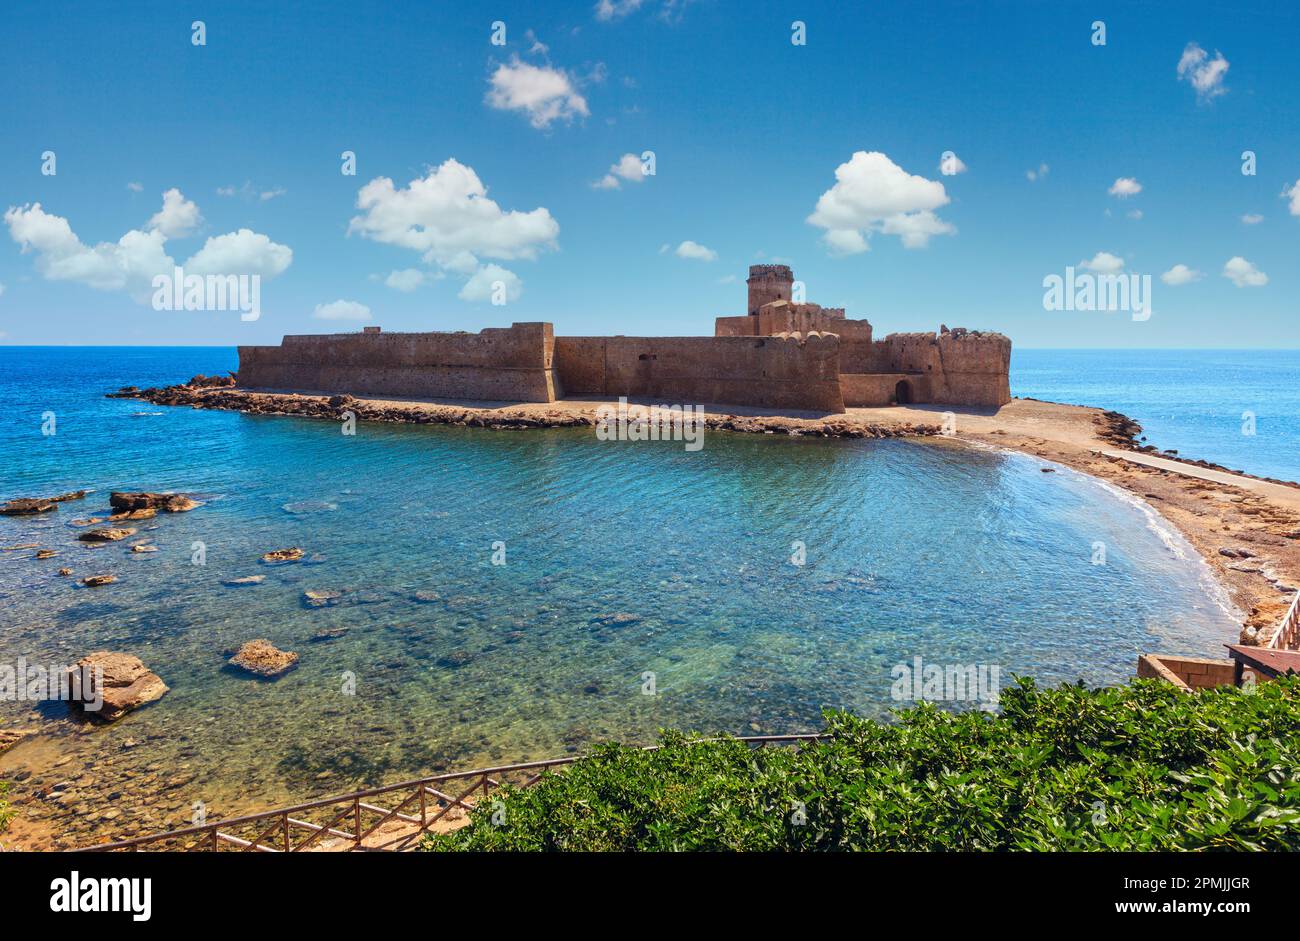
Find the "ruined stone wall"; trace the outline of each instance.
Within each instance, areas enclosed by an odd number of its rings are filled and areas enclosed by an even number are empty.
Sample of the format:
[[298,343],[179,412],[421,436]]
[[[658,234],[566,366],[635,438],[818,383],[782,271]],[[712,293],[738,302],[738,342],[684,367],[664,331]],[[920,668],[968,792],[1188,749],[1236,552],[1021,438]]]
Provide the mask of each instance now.
[[846,407],[882,407],[894,404],[898,401],[898,383],[905,382],[906,400],[913,403],[925,403],[933,401],[927,376],[910,373],[840,373],[841,390]]
[[476,333],[361,333],[285,336],[280,346],[240,346],[237,386],[252,389],[494,401],[552,402],[559,397],[553,366],[555,340],[550,323],[517,323],[508,328],[488,328]]
[[815,334],[804,339],[774,337],[558,337],[555,342],[555,370],[567,396],[595,395],[653,399],[670,404],[719,403],[841,413],[845,409],[839,383],[839,340],[836,336]]
[[1010,340],[1002,334],[956,331],[937,333],[893,334],[874,344],[870,357],[872,372],[918,372],[927,378],[929,389],[928,401],[933,403],[978,406],[1000,406],[1010,402],[1009,379]]

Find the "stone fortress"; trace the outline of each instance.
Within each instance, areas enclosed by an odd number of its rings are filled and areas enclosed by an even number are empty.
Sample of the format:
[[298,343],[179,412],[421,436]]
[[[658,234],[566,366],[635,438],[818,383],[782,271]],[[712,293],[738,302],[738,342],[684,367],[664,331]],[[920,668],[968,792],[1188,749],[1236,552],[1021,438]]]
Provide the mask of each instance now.
[[620,396],[674,404],[713,404],[834,413],[850,408],[916,403],[995,407],[1009,403],[1010,339],[1000,334],[941,327],[939,333],[892,334],[876,341],[869,321],[848,319],[843,309],[793,301],[793,271],[786,265],[756,265],[749,268],[747,314],[717,318],[712,337],[555,337],[551,323],[535,322],[468,332],[383,333],[379,327],[365,327],[361,333],[285,336],[280,346],[240,346],[237,385],[244,389],[381,397],[526,402]]

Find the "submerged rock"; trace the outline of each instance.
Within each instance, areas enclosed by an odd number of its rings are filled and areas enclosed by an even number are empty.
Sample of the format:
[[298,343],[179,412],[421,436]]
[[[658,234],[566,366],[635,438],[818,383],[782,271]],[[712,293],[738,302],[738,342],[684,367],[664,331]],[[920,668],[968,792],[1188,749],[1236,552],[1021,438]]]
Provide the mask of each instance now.
[[22,740],[35,734],[35,730],[29,729],[0,729],[0,754],[2,754]]
[[115,575],[109,574],[88,576],[82,579],[82,584],[91,587],[97,587],[113,583],[117,580]]
[[339,603],[343,595],[341,591],[331,590],[308,589],[303,592],[303,599],[305,604],[310,607],[319,607],[330,606]]
[[105,528],[87,531],[78,536],[78,540],[88,542],[99,542],[118,541],[136,534],[137,530],[133,528]]
[[310,638],[310,642],[315,643],[325,642],[343,637],[347,634],[349,629],[345,626],[340,628],[326,629],[318,632]]
[[299,658],[296,653],[281,651],[265,639],[256,639],[243,644],[229,661],[231,665],[258,676],[266,678],[274,678],[284,674],[297,666]]
[[58,554],[55,550],[45,549],[40,549],[35,555],[35,559],[50,559]]
[[246,576],[225,580],[221,583],[228,587],[239,587],[259,584],[263,583],[265,579],[265,575],[250,575]]
[[427,590],[417,590],[411,594],[411,599],[417,603],[424,604],[435,603],[441,600],[441,596],[438,592]]
[[458,650],[450,653],[438,659],[438,664],[453,668],[458,668],[469,663],[474,659],[474,655],[468,651],[464,650]]
[[600,615],[592,618],[590,623],[611,627],[625,626],[637,623],[643,620],[642,616],[625,612],[619,612],[610,614]]
[[265,553],[262,557],[262,561],[269,563],[296,561],[301,560],[304,554],[303,550],[297,547],[291,547],[284,549],[276,550]]
[[143,544],[133,546],[131,551],[134,553],[152,553],[158,551],[158,547],[154,545]]
[[[120,652],[99,651],[82,658],[68,672],[75,680],[70,685],[74,696],[79,695],[71,704],[74,709],[79,705],[86,715],[105,721],[114,721],[129,711],[162,698],[170,690],[160,678],[149,670],[138,657]],[[102,693],[102,707],[96,710],[96,699]],[[96,674],[102,675],[102,686],[97,685]],[[88,682],[80,682],[84,676]]]

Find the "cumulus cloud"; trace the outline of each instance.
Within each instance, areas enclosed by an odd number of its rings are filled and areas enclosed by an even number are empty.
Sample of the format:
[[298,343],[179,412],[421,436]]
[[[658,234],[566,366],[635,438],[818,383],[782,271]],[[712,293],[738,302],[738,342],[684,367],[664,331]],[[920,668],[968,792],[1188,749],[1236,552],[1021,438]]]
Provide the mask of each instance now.
[[1290,214],[1294,216],[1300,216],[1300,179],[1295,184],[1288,188],[1284,188],[1280,197],[1289,200],[1288,210]]
[[371,311],[369,307],[361,303],[354,301],[340,299],[333,302],[316,305],[312,314],[313,318],[328,320],[342,320],[363,321],[371,319]]
[[1261,214],[1249,213],[1241,216],[1240,220],[1243,224],[1250,225],[1256,225],[1263,221],[1264,218]]
[[593,188],[600,189],[619,189],[622,181],[637,183],[644,182],[647,178],[641,159],[633,153],[624,153],[617,162],[611,165],[607,174],[599,180],[592,183]]
[[1203,276],[1202,272],[1192,269],[1183,264],[1177,264],[1160,276],[1163,283],[1172,286],[1182,286],[1200,280]]
[[1109,195],[1125,198],[1136,195],[1142,191],[1143,187],[1135,178],[1124,178],[1122,177],[1115,180],[1108,191]]
[[832,254],[853,254],[869,250],[868,239],[873,232],[899,236],[906,248],[925,248],[931,236],[956,234],[956,228],[935,215],[933,210],[950,202],[942,183],[907,173],[883,153],[858,151],[835,171],[836,183],[819,198],[815,210],[805,221],[826,230],[823,239]]
[[547,129],[557,119],[570,124],[574,118],[588,117],[589,111],[586,100],[579,92],[570,76],[564,71],[547,65],[539,66],[523,62],[516,56],[507,64],[500,64],[490,77],[486,101],[493,109],[521,111],[526,114],[532,126],[539,129]]
[[1109,252],[1100,251],[1090,260],[1079,261],[1078,267],[1103,275],[1116,274],[1124,268],[1124,263],[1123,259]]
[[196,203],[185,198],[178,188],[172,188],[163,193],[163,205],[159,212],[152,216],[147,224],[149,229],[160,231],[165,238],[179,238],[192,234],[202,220]]
[[680,243],[675,250],[675,254],[681,258],[699,260],[709,262],[715,261],[718,256],[715,251],[691,240],[685,240]]
[[1204,49],[1194,41],[1188,43],[1181,56],[1177,66],[1177,75],[1179,80],[1186,81],[1196,90],[1198,100],[1207,101],[1226,93],[1227,89],[1222,85],[1229,68],[1229,63],[1220,52],[1216,51],[1214,57],[1210,58]]
[[409,268],[400,270],[392,270],[384,280],[384,284],[393,289],[406,293],[412,292],[429,281],[427,274],[419,269]]
[[954,153],[949,150],[941,159],[939,166],[940,173],[945,176],[953,176],[967,171],[967,167],[963,161]]
[[1235,256],[1226,262],[1222,273],[1225,278],[1229,278],[1237,288],[1262,286],[1268,283],[1268,276],[1253,264],[1240,256]]
[[[35,253],[35,268],[46,279],[78,282],[103,291],[126,291],[143,302],[150,296],[151,282],[156,275],[171,275],[176,264],[165,248],[169,237],[188,231],[201,220],[197,207],[174,188],[165,194],[163,208],[151,218],[146,230],[129,230],[116,242],[102,242],[89,247],[75,234],[66,218],[46,212],[39,203],[9,208],[3,216],[11,237],[24,253]],[[181,266],[190,274],[259,274],[268,279],[284,271],[292,261],[292,250],[246,228],[237,232],[208,239],[204,246]]]
[[451,158],[424,176],[399,189],[387,176],[374,179],[359,190],[356,206],[362,213],[351,220],[348,230],[371,240],[419,251],[423,262],[471,279],[482,267],[481,257],[500,260],[535,259],[540,251],[555,248],[559,225],[544,206],[527,212],[515,210],[505,211],[487,195],[487,189],[473,169]]
[[517,300],[522,294],[522,281],[512,272],[495,264],[486,264],[479,268],[468,280],[457,295],[460,299],[473,302],[496,301],[502,296],[507,303]]

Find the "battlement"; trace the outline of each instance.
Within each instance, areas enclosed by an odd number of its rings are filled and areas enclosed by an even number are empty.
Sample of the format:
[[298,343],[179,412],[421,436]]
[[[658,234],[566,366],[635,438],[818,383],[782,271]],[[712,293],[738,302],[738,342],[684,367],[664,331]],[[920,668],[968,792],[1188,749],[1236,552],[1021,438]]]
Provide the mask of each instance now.
[[768,276],[773,276],[793,281],[793,273],[790,266],[782,264],[760,264],[749,266],[749,278]]

